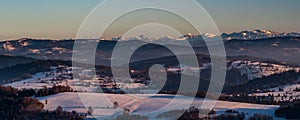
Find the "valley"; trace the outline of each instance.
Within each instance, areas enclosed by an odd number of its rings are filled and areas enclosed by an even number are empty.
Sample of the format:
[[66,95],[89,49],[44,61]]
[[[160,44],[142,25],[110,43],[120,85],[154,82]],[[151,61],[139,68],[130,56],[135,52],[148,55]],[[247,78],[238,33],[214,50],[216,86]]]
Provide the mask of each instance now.
[[[266,31],[244,31],[239,33],[223,34],[227,57],[226,76],[222,93],[218,100],[209,99],[215,93],[206,93],[210,84],[217,84],[211,82],[211,74],[212,68],[211,57],[203,40],[208,39],[212,40],[218,36],[206,34],[206,36],[188,35],[174,41],[170,38],[162,40],[175,48],[185,50],[187,46],[175,45],[183,40],[189,41],[195,51],[199,66],[193,66],[189,64],[179,64],[177,57],[179,56],[187,60],[193,58],[192,53],[183,53],[177,56],[164,46],[155,44],[150,41],[130,39],[123,40],[78,40],[87,43],[96,41],[98,45],[95,57],[95,66],[77,61],[75,63],[82,67],[72,66],[72,59],[74,40],[38,40],[27,38],[16,40],[0,42],[0,77],[1,84],[6,90],[11,86],[19,92],[13,97],[28,97],[38,100],[35,104],[43,104],[41,114],[47,114],[52,111],[65,111],[68,117],[91,119],[99,118],[120,119],[135,117],[142,119],[186,119],[201,116],[202,111],[207,113],[202,116],[206,119],[249,119],[260,118],[282,120],[288,116],[292,119],[299,117],[289,108],[297,109],[300,92],[300,70],[298,58],[299,38],[298,34],[285,34]],[[125,65],[116,66],[119,72],[128,71],[131,77],[121,77],[113,76],[111,65],[111,55],[115,46],[119,42],[123,42],[133,46],[137,42],[148,43],[137,50],[130,59],[129,71]],[[200,80],[197,91],[194,95],[189,91],[179,91],[181,77],[185,76],[193,81],[200,73]],[[164,70],[150,71],[156,74],[166,74],[166,81],[152,81],[148,70],[154,65],[161,65]],[[112,59],[121,59],[125,56],[119,56]],[[212,109],[206,105],[215,105]],[[183,116],[171,116],[176,113]],[[80,49],[88,49],[87,45]],[[131,48],[125,45],[121,48]]]

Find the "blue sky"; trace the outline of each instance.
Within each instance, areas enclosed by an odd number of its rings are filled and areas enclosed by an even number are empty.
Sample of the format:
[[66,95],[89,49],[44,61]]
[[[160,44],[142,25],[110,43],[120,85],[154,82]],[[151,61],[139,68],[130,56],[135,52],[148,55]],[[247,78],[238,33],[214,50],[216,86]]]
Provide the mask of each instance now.
[[[13,39],[22,37],[45,38],[73,38],[75,37],[80,25],[88,13],[98,4],[102,2],[101,0],[0,0],[0,40],[7,39]],[[231,32],[244,30],[265,29],[283,32],[300,32],[300,1],[298,0],[224,0],[197,0],[208,12],[212,17],[219,28],[221,32]],[[182,6],[182,9],[188,9],[188,6]]]
[[300,9],[299,4],[300,6],[300,0],[198,0],[206,9],[209,13],[214,19],[221,31],[226,32],[238,31],[242,29],[268,29],[276,31],[285,32],[289,32],[293,31],[300,32]]

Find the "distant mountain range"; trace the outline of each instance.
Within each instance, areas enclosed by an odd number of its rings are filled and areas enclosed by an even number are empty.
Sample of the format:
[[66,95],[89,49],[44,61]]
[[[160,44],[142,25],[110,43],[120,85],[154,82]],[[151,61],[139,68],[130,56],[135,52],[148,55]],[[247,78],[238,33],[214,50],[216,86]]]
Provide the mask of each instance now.
[[291,33],[281,33],[268,30],[254,30],[252,31],[248,31],[236,32],[229,34],[224,33],[221,35],[224,40],[240,39],[243,40],[251,40],[262,39],[278,37],[300,37],[300,34],[298,33],[293,32]]
[[[257,30],[253,31],[243,31],[238,33],[226,34],[222,34],[224,40],[223,41],[227,55],[227,60],[232,62],[241,61],[251,61],[275,65],[287,65],[293,67],[300,66],[300,37],[298,33],[280,33],[262,30]],[[15,73],[16,71],[21,75],[27,73],[22,69],[32,69],[32,73],[43,70],[50,65],[62,63],[56,60],[64,60],[69,62],[72,60],[73,48],[75,40],[42,40],[26,38],[16,40],[0,42],[0,73],[7,78],[12,78],[14,74],[5,74],[8,73]],[[177,63],[176,56],[168,49],[163,46],[148,42],[149,39],[145,40],[146,36],[140,36],[135,39],[121,41],[111,40],[78,40],[87,43],[97,41],[98,43],[98,47],[96,51],[96,64],[110,66],[112,59],[120,59],[124,57],[123,55],[112,58],[112,52],[118,42],[123,42],[128,44],[120,47],[125,50],[141,42],[142,42],[147,44],[136,51],[131,58],[131,67],[135,67],[139,68],[144,67],[149,67],[148,65],[167,62],[168,64],[172,65]],[[186,40],[190,42],[196,54],[200,64],[209,63],[210,59],[208,50],[203,38],[203,36],[212,40],[220,36],[212,34],[196,35],[188,34],[176,39],[169,37],[165,37],[157,40],[167,43],[179,43]],[[239,72],[241,71],[249,70],[247,68],[238,69],[235,68],[228,70],[226,84],[244,84],[252,74],[248,74],[248,78]],[[185,50],[190,48],[187,46],[182,46],[179,44],[170,44],[174,48],[178,50]],[[202,73],[202,79],[208,81],[210,71],[208,69]],[[192,56],[190,53],[186,53],[184,58],[188,59]],[[84,49],[88,49],[88,46],[80,46]],[[34,69],[37,65],[42,67],[39,69]],[[274,69],[281,68],[279,67],[274,67]],[[267,73],[269,71],[261,70]],[[23,66],[27,64],[27,68]],[[13,72],[6,72],[8,71],[15,71]],[[55,61],[47,61],[49,60],[53,60]]]
[[[260,58],[273,59],[278,61],[283,62],[300,65],[299,58],[300,60],[300,34],[296,33],[281,33],[264,30],[255,30],[253,31],[243,31],[238,33],[226,34],[222,34],[227,55],[230,56],[251,56]],[[37,59],[66,60],[71,60],[73,51],[74,41],[76,40],[41,40],[25,38],[23,39],[0,42],[0,55],[23,56]],[[140,48],[134,55],[131,59],[132,62],[137,61],[175,55],[169,50],[162,46],[150,43],[144,40],[138,41],[133,39],[131,40],[120,41],[106,40],[83,40],[87,42],[94,41],[99,42],[96,54],[96,64],[110,65],[112,51],[114,50],[116,43],[120,42],[129,43],[125,46],[121,46],[124,50],[129,49],[131,45],[134,45],[140,42],[148,43],[148,44]],[[169,37],[166,37],[158,40],[166,42],[167,44],[170,43],[173,47],[179,50],[184,50],[189,48],[186,46],[180,46],[180,44],[171,44],[172,43],[183,42],[181,41],[187,40],[189,41],[197,54],[209,54],[207,47],[202,37],[198,35],[187,34],[175,40]],[[212,39],[219,36],[212,34],[204,34],[203,36]],[[137,39],[145,39],[145,36],[141,36]],[[82,46],[82,49],[89,49],[85,46]]]
[[276,32],[269,30],[255,30],[251,31],[245,31],[229,33],[224,33],[219,35],[212,33],[207,33],[200,35],[187,34],[177,38],[173,38],[169,36],[166,36],[158,39],[147,37],[143,35],[138,36],[134,37],[125,38],[123,37],[117,37],[112,39],[117,41],[121,40],[133,40],[152,41],[165,41],[178,40],[187,40],[200,37],[211,40],[212,39],[218,39],[223,38],[223,40],[232,40],[236,39],[243,40],[253,40],[270,38],[279,37],[300,37],[300,33],[293,32],[289,33],[284,33]]

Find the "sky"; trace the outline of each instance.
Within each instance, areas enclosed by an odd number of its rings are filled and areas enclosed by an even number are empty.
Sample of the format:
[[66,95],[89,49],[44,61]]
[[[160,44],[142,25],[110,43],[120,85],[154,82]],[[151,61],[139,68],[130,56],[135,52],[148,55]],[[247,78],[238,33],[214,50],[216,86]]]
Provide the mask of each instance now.
[[[103,1],[101,0],[0,0],[0,40],[15,39],[26,37],[35,38],[66,39],[64,38],[75,38],[79,28],[85,18],[90,12],[95,7]],[[220,31],[228,33],[246,30],[263,29],[281,32],[300,32],[300,1],[298,0],[219,0],[197,0],[207,11],[213,19]],[[189,9],[189,6],[179,5],[184,9]],[[172,3],[169,5],[175,5],[178,3]],[[131,3],[122,4],[122,5],[131,4]],[[109,12],[107,12],[108,16]]]

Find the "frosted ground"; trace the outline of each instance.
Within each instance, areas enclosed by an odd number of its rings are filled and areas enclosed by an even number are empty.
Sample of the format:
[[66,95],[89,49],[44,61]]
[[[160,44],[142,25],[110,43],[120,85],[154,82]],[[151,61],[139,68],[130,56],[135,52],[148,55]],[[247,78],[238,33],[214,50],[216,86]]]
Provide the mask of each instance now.
[[[45,109],[51,110],[55,110],[58,106],[62,106],[64,110],[68,111],[87,112],[89,106],[92,106],[94,109],[94,115],[97,117],[116,117],[116,115],[122,114],[124,108],[129,108],[131,112],[130,114],[141,114],[145,116],[152,118],[160,113],[166,112],[172,110],[181,110],[186,107],[187,102],[193,99],[192,97],[180,96],[179,95],[177,99],[173,99],[174,95],[158,94],[160,95],[147,94],[125,95],[110,94],[94,93],[62,93],[46,97],[37,98],[45,105]],[[265,114],[271,116],[275,119],[274,113],[278,106],[272,105],[263,105],[243,103],[234,102],[218,101],[214,108],[218,115],[222,113],[229,109],[237,110],[245,113],[247,117],[256,113]],[[204,100],[200,98],[196,98],[192,104],[192,106],[199,107],[203,104]],[[171,102],[172,100],[175,106],[173,106],[163,109],[162,108]],[[115,109],[113,106],[113,102],[119,102],[119,108]],[[208,103],[214,102],[212,100],[208,100]],[[47,98],[48,104],[44,104]]]
[[[140,114],[154,118],[160,113],[167,112],[173,110],[178,110],[187,109],[187,103],[193,100],[193,98],[184,96],[178,96],[174,100],[174,95],[158,94],[160,95],[146,94],[123,95],[113,94],[93,93],[92,89],[85,92],[71,93],[62,93],[45,97],[36,98],[39,100],[45,105],[45,109],[50,110],[55,110],[58,106],[62,106],[64,111],[75,111],[85,113],[87,112],[89,106],[93,107],[94,111],[93,116],[98,117],[111,118],[123,113],[125,108],[130,109],[130,114]],[[240,112],[244,112],[247,118],[248,117],[256,113],[269,115],[276,119],[274,113],[279,106],[271,105],[263,105],[243,103],[234,102],[218,101],[213,109],[218,112],[216,114],[221,114],[230,109],[236,110]],[[32,78],[28,79],[18,82],[7,84],[5,86],[12,86],[19,89],[27,88],[40,89],[44,86],[48,87],[52,87],[54,83],[50,80],[56,76],[51,76],[45,77],[45,73],[38,73],[32,76]],[[89,89],[87,88],[79,88],[76,86],[72,86],[72,83],[77,81],[75,80],[65,80],[54,84],[59,85],[70,85],[74,89]],[[204,99],[200,98],[196,98],[191,106],[194,106],[199,108],[203,105]],[[116,110],[114,107],[112,102],[118,102],[119,106]],[[171,101],[175,103],[164,109],[161,109],[170,103]],[[213,101],[209,99],[208,103],[213,103]]]

